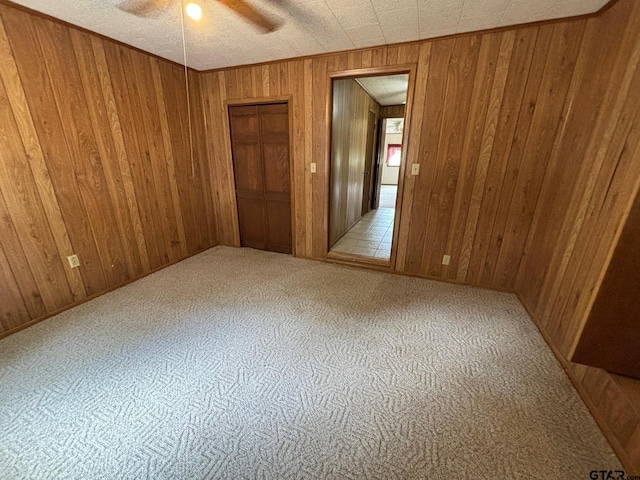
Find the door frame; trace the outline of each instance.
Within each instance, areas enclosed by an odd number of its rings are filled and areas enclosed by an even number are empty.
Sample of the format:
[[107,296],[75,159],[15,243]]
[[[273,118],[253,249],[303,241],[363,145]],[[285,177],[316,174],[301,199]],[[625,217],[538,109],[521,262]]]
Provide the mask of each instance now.
[[223,106],[225,113],[224,118],[223,133],[226,139],[226,145],[229,153],[230,167],[232,174],[230,181],[233,186],[233,203],[235,215],[233,216],[234,244],[235,247],[241,248],[239,218],[237,199],[235,193],[235,171],[231,139],[230,114],[229,107],[239,106],[272,104],[283,103],[287,103],[288,119],[289,151],[289,171],[290,203],[291,207],[290,211],[292,235],[292,256],[297,257],[296,241],[295,194],[296,188],[294,170],[294,160],[293,156],[294,148],[294,141],[292,133],[293,117],[293,95],[237,99],[228,99],[223,102]]
[[[328,72],[326,93],[326,111],[327,117],[325,134],[327,139],[327,144],[325,150],[324,166],[327,173],[325,183],[324,225],[326,248],[325,258],[347,263],[371,265],[394,271],[396,270],[397,254],[400,227],[402,220],[402,211],[406,166],[408,156],[409,144],[417,68],[416,63],[335,71]],[[337,79],[392,75],[396,74],[409,74],[405,108],[401,160],[396,201],[391,253],[389,261],[368,257],[363,257],[345,253],[330,252],[329,229],[329,209],[331,181],[331,167],[333,100],[333,80]]]

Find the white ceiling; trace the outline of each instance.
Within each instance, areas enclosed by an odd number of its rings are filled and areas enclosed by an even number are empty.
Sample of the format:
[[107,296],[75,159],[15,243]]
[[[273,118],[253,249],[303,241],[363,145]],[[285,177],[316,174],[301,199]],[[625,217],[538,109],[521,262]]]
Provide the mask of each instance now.
[[406,74],[400,74],[396,75],[390,75],[366,77],[356,78],[356,81],[382,106],[398,105],[406,103],[409,76]]
[[[256,63],[287,58],[416,40],[541,20],[565,17],[598,11],[609,0],[247,0],[270,16],[283,22],[283,28],[269,34],[261,34],[226,8],[217,0],[195,0],[203,6],[204,16],[200,23],[186,19],[187,61],[189,66],[201,70]],[[176,0],[176,6],[157,18],[141,19],[125,13],[114,7],[123,0],[13,0],[17,3],[182,64],[183,54],[180,14],[180,0]]]

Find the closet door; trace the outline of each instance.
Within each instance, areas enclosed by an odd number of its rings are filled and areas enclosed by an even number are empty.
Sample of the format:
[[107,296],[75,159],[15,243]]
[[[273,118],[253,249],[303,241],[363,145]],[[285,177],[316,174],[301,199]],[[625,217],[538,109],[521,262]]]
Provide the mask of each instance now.
[[286,253],[292,253],[290,187],[290,172],[288,120],[288,105],[284,103],[276,104],[238,106],[230,107],[231,138],[240,229],[241,246]]

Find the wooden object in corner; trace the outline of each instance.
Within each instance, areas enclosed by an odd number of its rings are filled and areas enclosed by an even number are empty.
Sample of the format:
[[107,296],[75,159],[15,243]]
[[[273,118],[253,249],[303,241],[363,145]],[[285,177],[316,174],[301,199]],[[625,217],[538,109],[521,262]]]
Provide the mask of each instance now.
[[640,379],[640,254],[640,196],[637,196],[621,235],[573,356],[572,361],[597,367],[620,374]]

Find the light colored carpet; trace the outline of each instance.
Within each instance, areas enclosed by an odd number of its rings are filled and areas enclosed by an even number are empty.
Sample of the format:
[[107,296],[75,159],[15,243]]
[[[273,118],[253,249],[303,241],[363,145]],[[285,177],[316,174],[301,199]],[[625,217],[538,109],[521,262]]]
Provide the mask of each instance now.
[[619,469],[619,463],[556,360],[513,295],[315,262],[255,250],[218,247],[0,341],[0,478],[5,479],[500,479],[587,479],[591,469]]

